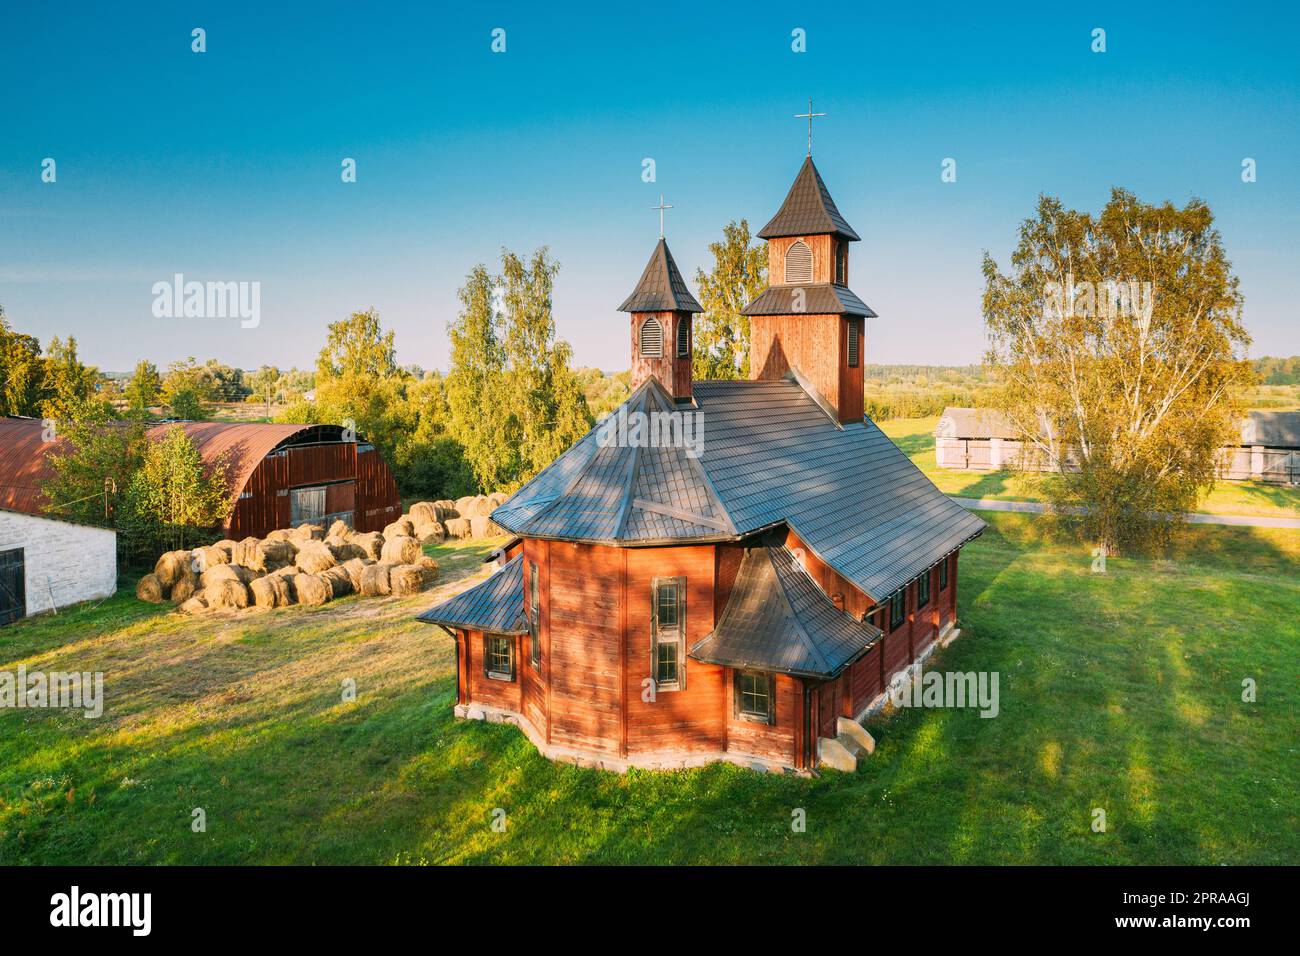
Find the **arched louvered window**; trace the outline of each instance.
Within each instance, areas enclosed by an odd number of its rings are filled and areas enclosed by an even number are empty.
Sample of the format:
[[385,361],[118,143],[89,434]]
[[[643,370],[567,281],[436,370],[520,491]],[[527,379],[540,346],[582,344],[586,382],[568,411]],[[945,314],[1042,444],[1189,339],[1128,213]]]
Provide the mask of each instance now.
[[808,246],[798,239],[790,246],[785,255],[785,280],[786,284],[807,283],[812,282],[812,253]]
[[857,368],[859,364],[860,342],[859,332],[856,320],[850,319],[848,323],[848,334],[847,338],[848,364],[850,368]]
[[685,358],[691,355],[690,335],[691,324],[689,319],[685,318],[678,319],[676,341],[676,355],[680,358]]
[[642,357],[662,357],[663,328],[653,316],[646,319],[640,329],[639,338],[639,350]]

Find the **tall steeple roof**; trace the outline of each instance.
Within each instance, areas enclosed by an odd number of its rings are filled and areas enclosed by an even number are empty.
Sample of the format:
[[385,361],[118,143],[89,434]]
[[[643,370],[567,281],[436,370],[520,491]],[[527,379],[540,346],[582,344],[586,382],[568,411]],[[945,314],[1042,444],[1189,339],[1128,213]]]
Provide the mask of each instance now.
[[778,212],[757,234],[759,238],[770,239],[791,236],[834,234],[855,242],[860,238],[839,212],[810,155],[802,166],[784,202]]
[[700,313],[704,311],[692,294],[677,267],[664,239],[660,238],[635,289],[617,310],[624,312],[658,312],[675,311]]

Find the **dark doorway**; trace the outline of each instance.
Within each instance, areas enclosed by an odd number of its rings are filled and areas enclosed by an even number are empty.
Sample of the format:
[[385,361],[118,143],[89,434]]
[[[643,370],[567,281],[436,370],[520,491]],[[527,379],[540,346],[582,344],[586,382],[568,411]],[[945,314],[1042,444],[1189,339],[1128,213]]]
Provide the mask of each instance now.
[[0,625],[7,624],[26,616],[25,590],[25,561],[23,549],[0,551]]

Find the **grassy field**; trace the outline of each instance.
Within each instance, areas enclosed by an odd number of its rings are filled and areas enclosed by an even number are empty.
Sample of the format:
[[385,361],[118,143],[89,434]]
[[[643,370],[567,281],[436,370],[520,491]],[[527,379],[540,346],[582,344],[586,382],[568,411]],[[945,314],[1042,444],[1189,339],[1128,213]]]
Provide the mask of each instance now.
[[[949,494],[977,498],[1029,501],[1042,500],[1039,484],[1051,476],[1017,476],[1007,472],[980,472],[941,468],[935,464],[934,433],[939,417],[892,419],[877,424],[941,490]],[[1212,514],[1300,517],[1300,488],[1249,481],[1243,482],[1219,482],[1198,510]]]
[[[898,863],[1300,863],[1300,694],[1295,680],[1300,623],[1300,543],[1294,533],[1218,527],[1194,528],[1181,555],[1162,561],[1110,559],[1105,574],[1092,573],[1087,549],[1042,542],[1028,516],[999,514],[963,555],[959,582],[963,636],[933,666],[1000,673],[1001,713],[990,720],[971,710],[907,710],[872,722],[879,750],[853,774],[807,779],[759,774],[731,766],[620,776],[547,762],[511,727],[453,720],[453,652],[446,634],[411,617],[439,597],[345,600],[322,607],[193,620],[122,593],[108,601],[0,629],[0,670],[103,670],[106,711],[97,721],[53,710],[0,710],[0,863]],[[448,573],[438,589],[443,595],[464,586],[490,545],[481,542],[434,550]],[[1258,703],[1242,703],[1242,680],[1258,683]],[[495,807],[507,811],[504,834],[489,826]],[[207,832],[191,831],[193,809],[206,812]],[[806,811],[806,833],[790,830],[795,808]],[[1096,807],[1107,813],[1106,833],[1090,828]],[[356,681],[356,702],[342,701],[342,682]]]

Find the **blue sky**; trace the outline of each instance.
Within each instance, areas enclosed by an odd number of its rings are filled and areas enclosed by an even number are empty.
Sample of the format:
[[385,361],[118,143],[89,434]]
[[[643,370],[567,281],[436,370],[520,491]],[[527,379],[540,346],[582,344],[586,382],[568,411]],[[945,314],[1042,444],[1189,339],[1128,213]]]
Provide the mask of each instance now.
[[[1293,5],[1103,4],[645,4],[641,5],[229,3],[6,5],[0,16],[0,300],[14,326],[42,337],[75,333],[86,359],[108,370],[128,370],[137,359],[217,358],[239,366],[313,364],[328,322],[373,305],[396,335],[400,362],[446,367],[446,324],[457,312],[456,290],[473,264],[546,243],[561,263],[555,294],[556,323],[581,364],[627,367],[626,321],[614,310],[634,284],[657,238],[656,198],[667,195],[669,246],[689,278],[728,219],[746,217],[756,230],[776,211],[804,155],[806,128],[794,117],[811,95],[820,111],[813,153],[838,206],[864,239],[853,247],[852,286],[881,316],[867,327],[871,362],[954,363],[977,361],[983,348],[979,264],[984,248],[1003,261],[1040,191],[1080,208],[1098,209],[1116,184],[1150,201],[1209,201],[1244,289],[1254,355],[1300,353],[1300,59],[1293,52],[1300,16]],[[180,272],[188,279],[260,281],[261,325],[243,330],[236,319],[154,319],[151,284]],[[207,30],[207,53],[191,53],[191,28]],[[356,158],[358,182],[340,182],[342,158]],[[1258,182],[1241,182],[1242,157],[1257,160]],[[807,30],[807,53],[791,52],[791,29]],[[57,183],[40,182],[43,158],[56,158]],[[939,181],[944,157],[957,159],[957,182]],[[1107,52],[1090,52],[1092,28],[1106,29]],[[506,53],[489,50],[494,27],[506,29]],[[642,158],[656,159],[657,182],[641,181]]]

